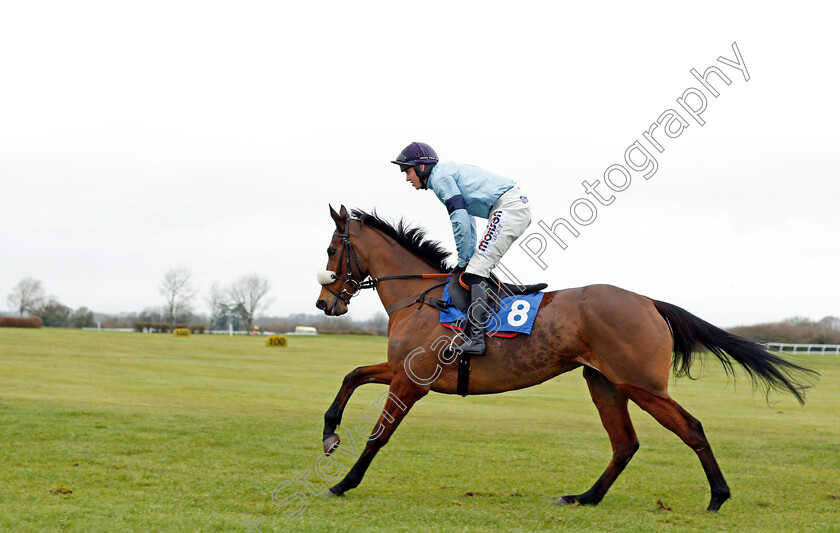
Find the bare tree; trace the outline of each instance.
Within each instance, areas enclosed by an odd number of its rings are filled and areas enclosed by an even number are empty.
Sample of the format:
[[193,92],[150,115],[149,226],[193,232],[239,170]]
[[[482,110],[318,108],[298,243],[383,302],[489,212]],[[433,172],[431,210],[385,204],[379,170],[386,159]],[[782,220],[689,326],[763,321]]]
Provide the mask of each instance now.
[[31,309],[30,313],[41,318],[44,326],[49,327],[68,327],[72,309],[60,303],[54,296],[50,296],[35,308]]
[[387,316],[381,312],[375,314],[367,321],[371,331],[377,335],[382,336],[387,336],[387,330],[389,321]]
[[172,325],[175,325],[176,319],[180,316],[188,313],[190,309],[190,302],[198,292],[191,286],[191,274],[189,270],[182,267],[171,269],[167,271],[159,287],[159,291],[164,297],[166,302],[164,308],[168,322]]
[[7,298],[7,302],[12,308],[17,309],[22,317],[25,312],[31,313],[34,309],[42,304],[45,299],[45,293],[40,281],[33,278],[24,278],[14,288]]
[[81,307],[72,312],[69,318],[71,327],[78,328],[90,327],[95,325],[93,312],[85,307]]
[[256,313],[265,307],[270,301],[265,299],[270,289],[270,283],[268,279],[257,274],[250,274],[242,277],[231,286],[228,292],[230,303],[236,312],[240,314],[246,325],[248,331],[252,331],[254,317]]
[[827,316],[819,321],[819,325],[826,329],[831,330],[840,331],[840,318],[835,317],[831,316]]
[[217,320],[227,315],[230,307],[228,303],[228,295],[218,283],[214,283],[210,288],[204,298],[204,300],[210,312],[210,331]]

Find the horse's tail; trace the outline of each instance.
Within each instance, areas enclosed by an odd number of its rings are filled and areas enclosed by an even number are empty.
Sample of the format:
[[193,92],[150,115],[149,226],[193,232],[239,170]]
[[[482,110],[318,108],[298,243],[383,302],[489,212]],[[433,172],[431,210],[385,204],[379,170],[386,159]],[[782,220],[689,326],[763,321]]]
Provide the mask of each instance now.
[[772,389],[791,392],[804,406],[804,390],[812,386],[812,380],[820,374],[814,371],[794,364],[764,349],[763,345],[725,331],[693,315],[680,307],[664,302],[653,300],[654,305],[659,313],[666,319],[672,332],[674,347],[673,367],[677,376],[689,376],[693,355],[699,343],[712,352],[723,365],[728,376],[732,374],[732,359],[740,364],[750,376],[755,385],[761,382],[768,393]]

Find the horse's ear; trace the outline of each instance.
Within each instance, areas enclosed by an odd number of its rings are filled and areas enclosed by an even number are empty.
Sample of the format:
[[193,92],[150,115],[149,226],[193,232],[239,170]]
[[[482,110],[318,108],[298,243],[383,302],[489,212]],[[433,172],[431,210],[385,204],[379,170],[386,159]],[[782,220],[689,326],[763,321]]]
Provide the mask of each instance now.
[[339,213],[341,216],[346,218],[348,216],[347,211],[347,210],[343,204],[342,204],[340,208],[340,212]]
[[[339,231],[343,231],[346,220],[346,218],[334,210],[330,204],[330,214],[336,225],[336,227]],[[341,211],[346,215],[346,210],[342,205]]]

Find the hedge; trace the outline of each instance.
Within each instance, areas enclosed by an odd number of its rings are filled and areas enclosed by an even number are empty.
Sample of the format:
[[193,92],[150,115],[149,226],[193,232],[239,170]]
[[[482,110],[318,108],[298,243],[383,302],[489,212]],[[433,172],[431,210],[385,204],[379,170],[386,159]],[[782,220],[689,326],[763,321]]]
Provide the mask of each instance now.
[[10,317],[4,317],[0,316],[0,327],[10,327],[33,328],[41,328],[43,324],[41,318],[34,316],[20,318]]

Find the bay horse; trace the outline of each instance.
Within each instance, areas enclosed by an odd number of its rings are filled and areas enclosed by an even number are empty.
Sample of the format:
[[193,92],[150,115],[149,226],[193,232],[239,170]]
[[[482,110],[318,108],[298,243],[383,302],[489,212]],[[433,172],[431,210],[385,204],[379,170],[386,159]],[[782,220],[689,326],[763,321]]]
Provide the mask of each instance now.
[[[731,494],[700,423],[668,395],[668,381],[672,366],[676,376],[689,375],[696,347],[705,346],[731,375],[733,361],[742,366],[754,381],[766,389],[789,391],[804,405],[804,390],[816,373],[766,351],[759,344],[720,329],[671,304],[655,300],[609,285],[594,285],[545,293],[531,333],[508,339],[488,338],[485,355],[472,358],[468,395],[499,393],[533,386],[581,366],[591,395],[612,446],[612,458],[602,475],[587,492],[559,497],[557,505],[598,504],[640,446],[628,413],[628,399],[633,401],[696,452],[710,485],[711,497],[707,510],[716,512]],[[330,317],[347,313],[350,299],[364,288],[375,287],[389,315],[387,361],[357,368],[346,375],[337,396],[325,414],[323,445],[325,454],[333,453],[340,441],[336,431],[349,398],[358,386],[369,383],[390,385],[382,413],[358,459],[347,475],[327,492],[326,496],[340,496],[358,486],[376,454],[387,442],[413,405],[430,391],[455,395],[457,387],[458,360],[450,354],[454,332],[439,324],[439,309],[422,303],[428,296],[442,298],[443,284],[433,285],[435,277],[446,276],[449,253],[441,244],[426,239],[423,230],[406,226],[402,220],[396,227],[373,214],[341,207],[339,213],[329,206],[335,229],[328,247],[327,271],[318,274],[322,288],[316,306]]]

